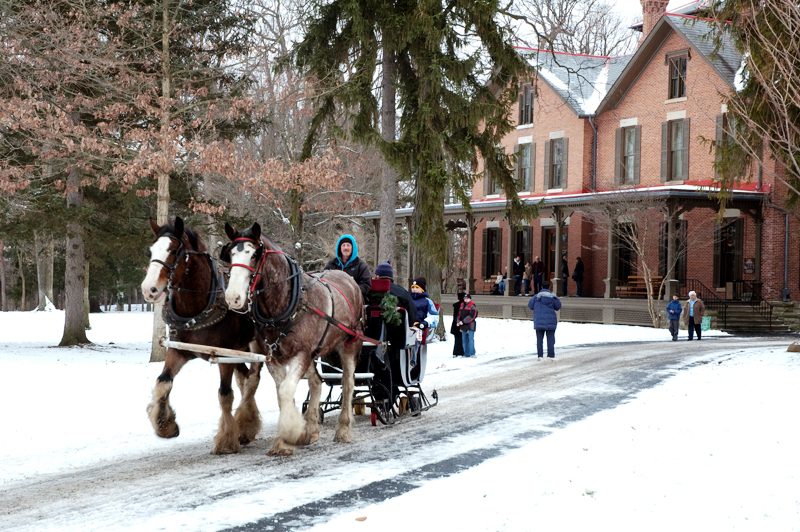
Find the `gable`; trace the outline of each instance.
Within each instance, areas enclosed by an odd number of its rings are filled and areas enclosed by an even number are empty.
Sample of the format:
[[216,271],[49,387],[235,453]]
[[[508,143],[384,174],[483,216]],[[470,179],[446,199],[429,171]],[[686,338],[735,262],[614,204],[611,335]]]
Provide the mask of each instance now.
[[724,82],[732,88],[735,87],[737,73],[741,65],[742,55],[736,48],[729,35],[724,35],[719,50],[715,49],[715,44],[711,36],[713,27],[711,22],[695,17],[669,14],[662,17],[632,57],[596,109],[596,113],[615,108],[641,74],[652,61],[663,61],[657,54],[663,42],[672,35],[678,35],[692,51],[692,55],[708,63]]

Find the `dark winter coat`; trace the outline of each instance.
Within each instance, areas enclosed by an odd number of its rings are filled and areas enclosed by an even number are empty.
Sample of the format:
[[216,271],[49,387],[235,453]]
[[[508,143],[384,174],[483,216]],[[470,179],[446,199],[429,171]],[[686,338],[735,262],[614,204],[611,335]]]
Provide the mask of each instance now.
[[554,330],[557,328],[558,318],[556,311],[560,310],[561,306],[560,299],[554,294],[547,289],[543,289],[539,292],[529,299],[528,307],[532,310],[532,319],[534,322],[534,328],[542,330]]
[[680,301],[676,300],[673,300],[666,306],[667,316],[669,320],[679,320],[682,312],[682,307]]
[[[328,262],[324,269],[327,270],[340,270],[344,271],[353,277],[361,290],[365,300],[371,284],[371,273],[368,265],[359,259],[358,252],[358,247],[355,239],[352,235],[346,234],[340,237],[337,241],[336,248],[336,256]],[[353,248],[352,255],[345,264],[342,260],[340,252],[341,243],[345,240],[349,240]]]
[[429,301],[427,292],[410,292],[412,302],[415,307],[416,317],[418,322],[422,323],[428,317],[430,303]]
[[577,260],[573,272],[572,279],[578,282],[582,282],[584,273],[584,265],[582,260]]
[[461,331],[476,331],[476,321],[478,314],[477,308],[474,301],[470,300],[469,302],[463,301],[459,308],[458,315],[458,321],[462,322]]

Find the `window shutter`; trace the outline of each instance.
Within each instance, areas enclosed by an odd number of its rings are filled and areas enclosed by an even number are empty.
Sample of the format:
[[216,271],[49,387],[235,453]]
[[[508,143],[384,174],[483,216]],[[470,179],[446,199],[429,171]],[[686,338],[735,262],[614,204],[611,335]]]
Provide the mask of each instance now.
[[569,180],[568,179],[568,171],[569,139],[567,138],[562,139],[563,145],[563,181],[560,186],[565,189],[567,188]]
[[490,175],[488,169],[487,159],[484,157],[483,185],[483,190],[484,196],[490,195],[490,180],[491,182]]
[[488,229],[484,228],[482,231],[482,279],[488,279],[487,270],[488,265],[487,262],[488,253],[487,255],[488,245]]
[[660,177],[662,182],[668,181],[669,175],[669,122],[663,122],[661,128],[661,160]]
[[535,189],[535,178],[536,174],[535,170],[536,166],[536,143],[531,143],[531,159],[530,172],[531,178],[530,189],[532,193]]
[[525,122],[523,121],[524,107],[524,86],[519,94],[518,107],[518,121],[517,125],[521,125]]
[[[720,156],[722,143],[724,138],[724,114],[720,114],[716,116],[716,124],[715,147],[715,163],[719,163],[721,158]],[[715,164],[714,173],[714,177],[719,179],[719,172]]]
[[683,173],[684,179],[690,179],[689,173],[690,139],[690,120],[691,119],[687,118],[683,120],[683,147],[684,156],[683,159]]
[[548,140],[549,141],[545,141],[544,148],[544,186],[545,190],[551,188],[552,188],[552,170],[550,166],[550,153],[551,145],[552,141]]
[[633,180],[635,184],[640,184],[640,173],[641,151],[641,125],[636,125],[634,132],[634,159]]
[[624,128],[617,128],[615,131],[615,141],[614,164],[614,184],[619,185],[622,181],[622,168],[623,146],[624,137],[623,139]]

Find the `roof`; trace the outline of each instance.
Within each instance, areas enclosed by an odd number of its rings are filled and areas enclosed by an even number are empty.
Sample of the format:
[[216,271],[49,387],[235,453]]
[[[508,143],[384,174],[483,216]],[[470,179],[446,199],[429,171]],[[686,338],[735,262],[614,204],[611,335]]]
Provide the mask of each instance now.
[[607,91],[617,79],[632,56],[624,56],[614,57],[574,54],[519,47],[519,52],[536,71],[539,78],[545,82],[581,117],[594,115],[598,105],[606,95]]
[[707,61],[723,80],[733,88],[737,86],[737,79],[742,63],[742,56],[728,33],[722,35],[720,50],[715,50],[715,44],[712,38],[713,31],[716,29],[713,21],[692,16],[668,13],[661,18],[636,51],[614,83],[606,92],[606,97],[595,109],[596,114],[613,107],[623,98],[628,89],[636,80],[666,38],[673,32],[681,35],[703,60]]
[[[697,185],[683,184],[679,185],[661,185],[628,189],[617,189],[594,192],[580,192],[560,194],[555,196],[539,195],[521,198],[526,205],[538,205],[541,209],[559,206],[575,208],[583,206],[603,204],[616,198],[622,198],[635,194],[641,194],[647,197],[659,199],[679,199],[683,201],[697,201],[701,202],[716,201],[710,197],[720,189],[716,187]],[[744,187],[731,190],[729,206],[733,208],[742,203],[751,204],[763,202],[769,191]],[[470,209],[474,214],[505,213],[508,201],[504,198],[482,199],[470,201]],[[444,217],[459,216],[467,211],[460,203],[444,205]],[[413,215],[414,207],[395,209],[395,216],[406,217]],[[365,219],[379,219],[382,211],[369,211],[360,216]]]

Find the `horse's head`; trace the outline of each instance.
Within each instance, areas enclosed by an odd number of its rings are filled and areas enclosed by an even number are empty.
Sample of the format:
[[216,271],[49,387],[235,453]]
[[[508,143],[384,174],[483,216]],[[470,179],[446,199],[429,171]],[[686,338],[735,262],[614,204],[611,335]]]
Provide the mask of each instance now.
[[221,251],[220,259],[231,264],[229,281],[225,293],[226,303],[231,310],[241,310],[247,304],[251,283],[252,275],[264,250],[261,238],[261,226],[256,222],[250,228],[240,232],[233,228],[230,224],[226,222],[225,231],[230,241]]
[[162,302],[166,296],[168,283],[171,275],[177,265],[179,257],[184,251],[185,246],[184,239],[185,232],[183,219],[176,217],[172,225],[159,226],[151,219],[150,224],[156,239],[150,247],[150,262],[144,279],[141,285],[142,294],[145,300],[150,303]]

